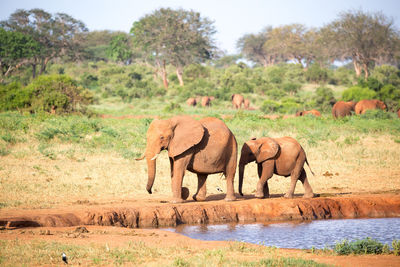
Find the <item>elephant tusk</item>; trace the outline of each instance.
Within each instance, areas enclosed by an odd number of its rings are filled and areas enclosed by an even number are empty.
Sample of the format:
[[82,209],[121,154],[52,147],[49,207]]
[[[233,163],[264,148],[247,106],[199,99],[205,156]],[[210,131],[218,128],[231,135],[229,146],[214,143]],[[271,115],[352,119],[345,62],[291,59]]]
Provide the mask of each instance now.
[[157,158],[159,155],[159,153],[157,154],[152,158],[150,159],[153,160],[157,159]]
[[145,156],[146,155],[144,155],[142,157],[134,159],[138,161],[140,160],[143,160]]

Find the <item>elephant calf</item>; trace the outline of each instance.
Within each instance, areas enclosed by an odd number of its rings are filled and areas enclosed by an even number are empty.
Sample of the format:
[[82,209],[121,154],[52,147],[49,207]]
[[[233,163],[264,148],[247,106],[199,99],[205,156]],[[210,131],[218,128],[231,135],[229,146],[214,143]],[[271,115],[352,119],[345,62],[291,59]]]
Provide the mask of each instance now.
[[291,184],[289,190],[284,196],[288,198],[293,198],[295,187],[298,180],[302,182],[305,190],[304,197],[309,198],[315,197],[313,191],[308,181],[304,167],[304,163],[308,163],[304,149],[301,146],[296,140],[290,137],[275,138],[263,137],[258,139],[252,139],[243,144],[239,165],[239,193],[243,196],[242,190],[244,170],[246,165],[251,162],[256,161],[257,163],[259,180],[257,184],[255,197],[260,198],[269,197],[269,193],[268,180],[275,174],[287,177],[287,176],[291,176]]

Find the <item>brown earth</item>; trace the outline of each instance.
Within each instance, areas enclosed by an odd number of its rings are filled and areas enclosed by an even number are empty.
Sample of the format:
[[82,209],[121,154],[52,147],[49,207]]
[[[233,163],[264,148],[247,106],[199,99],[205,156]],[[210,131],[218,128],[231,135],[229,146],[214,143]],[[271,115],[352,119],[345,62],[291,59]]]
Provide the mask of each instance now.
[[[231,242],[194,240],[181,235],[157,229],[128,229],[133,228],[172,226],[183,223],[191,224],[196,223],[260,222],[277,221],[352,218],[400,217],[400,195],[396,193],[388,194],[348,195],[338,195],[330,197],[319,197],[311,199],[296,198],[292,199],[286,199],[276,196],[269,199],[255,199],[248,196],[233,202],[222,201],[223,195],[214,196],[203,202],[188,201],[182,204],[171,204],[164,201],[151,201],[143,199],[111,205],[77,205],[55,209],[26,210],[16,209],[0,209],[0,224],[3,229],[0,233],[0,239],[11,240],[17,239],[27,241],[37,239],[51,241],[71,242],[79,244],[87,242],[104,243],[114,246],[122,246],[132,240],[141,241],[150,246],[186,246],[202,249],[209,249],[227,246]],[[312,253],[304,250],[284,249],[279,249],[276,255],[288,257],[297,257],[340,266],[400,266],[400,257],[391,255],[337,256]],[[69,238],[72,229],[85,224],[90,233],[84,238]],[[120,234],[130,232],[136,234]],[[52,234],[38,234],[43,232]]]

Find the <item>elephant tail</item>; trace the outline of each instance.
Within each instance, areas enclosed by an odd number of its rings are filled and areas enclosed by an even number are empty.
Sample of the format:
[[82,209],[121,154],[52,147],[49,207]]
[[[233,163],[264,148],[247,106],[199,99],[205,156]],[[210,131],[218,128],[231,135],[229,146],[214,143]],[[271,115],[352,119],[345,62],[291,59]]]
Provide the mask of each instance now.
[[313,176],[315,176],[315,174],[312,170],[308,162],[307,158],[306,156],[305,161],[309,168]]

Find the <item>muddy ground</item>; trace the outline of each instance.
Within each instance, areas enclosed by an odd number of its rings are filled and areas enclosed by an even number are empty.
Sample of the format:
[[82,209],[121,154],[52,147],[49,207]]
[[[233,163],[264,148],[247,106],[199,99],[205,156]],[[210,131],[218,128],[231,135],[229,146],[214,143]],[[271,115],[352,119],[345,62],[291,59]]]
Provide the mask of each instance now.
[[[157,227],[172,226],[183,223],[193,224],[200,223],[256,222],[324,219],[357,218],[400,217],[400,194],[396,191],[387,193],[373,194],[339,194],[328,196],[322,196],[311,199],[304,199],[299,196],[293,199],[285,199],[278,195],[273,196],[269,199],[254,199],[251,195],[233,202],[226,202],[222,200],[224,195],[212,195],[204,202],[189,201],[182,204],[172,204],[160,199],[140,199],[105,205],[90,205],[86,203],[77,203],[76,205],[54,209],[37,209],[33,210],[11,209],[0,209],[0,239],[11,240],[15,239],[28,241],[36,239],[48,241],[58,241],[72,243],[79,245],[88,242],[103,243],[112,246],[123,246],[130,241],[142,241],[149,246],[182,246],[201,249],[209,249],[227,246],[230,242],[194,240],[177,234],[157,229]],[[400,266],[400,257],[392,255],[340,256],[334,256],[302,250],[286,249],[278,249],[276,253],[279,256],[309,259],[338,266]],[[88,233],[80,233],[75,231],[79,226],[84,226],[88,229]]]

